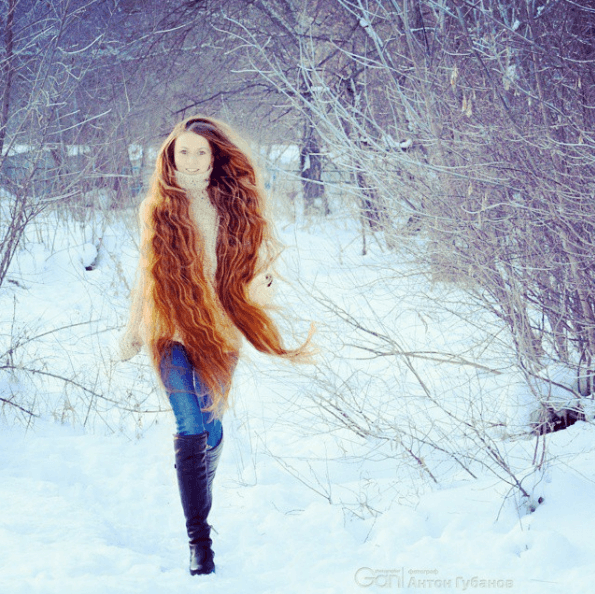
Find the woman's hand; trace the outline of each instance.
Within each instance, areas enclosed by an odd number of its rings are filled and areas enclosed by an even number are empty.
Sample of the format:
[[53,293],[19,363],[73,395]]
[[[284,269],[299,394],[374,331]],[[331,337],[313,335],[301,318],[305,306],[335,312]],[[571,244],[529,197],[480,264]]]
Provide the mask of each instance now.
[[250,300],[261,306],[271,305],[275,294],[275,289],[274,276],[270,271],[265,273],[262,273],[256,276],[250,284],[248,288]]
[[123,362],[131,359],[139,353],[142,347],[143,343],[140,337],[137,333],[128,330],[125,331],[120,340],[119,347],[119,360]]

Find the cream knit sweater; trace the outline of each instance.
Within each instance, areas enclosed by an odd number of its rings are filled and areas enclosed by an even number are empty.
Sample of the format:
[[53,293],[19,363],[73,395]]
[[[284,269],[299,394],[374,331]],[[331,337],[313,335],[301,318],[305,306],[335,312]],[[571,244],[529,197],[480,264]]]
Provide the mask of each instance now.
[[[210,200],[207,190],[210,172],[204,175],[190,175],[180,172],[176,172],[176,179],[178,183],[186,192],[191,201],[191,213],[198,230],[203,239],[205,254],[204,266],[206,277],[214,283],[217,264],[216,246],[220,220],[216,209]],[[143,280],[144,271],[139,269],[136,282],[131,294],[131,308],[129,320],[125,331],[120,340],[120,359],[124,361],[134,357],[140,350],[144,342],[141,331]],[[249,298],[262,306],[270,303],[274,294],[273,281],[273,272],[271,268],[259,271],[249,287]],[[240,334],[238,330],[238,347],[241,341]],[[143,202],[140,208],[141,213],[144,207]]]

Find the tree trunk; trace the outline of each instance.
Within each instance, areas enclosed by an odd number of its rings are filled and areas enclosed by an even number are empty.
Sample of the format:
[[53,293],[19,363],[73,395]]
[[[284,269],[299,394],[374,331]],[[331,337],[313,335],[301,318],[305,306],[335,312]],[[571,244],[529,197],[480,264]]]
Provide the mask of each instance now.
[[8,121],[13,74],[13,50],[14,44],[13,39],[14,17],[16,4],[16,0],[8,0],[8,11],[6,17],[6,26],[4,34],[5,44],[5,58],[0,62],[1,66],[0,72],[3,85],[2,93],[0,117],[0,157],[3,153],[3,149],[6,136],[7,126]]
[[308,121],[305,126],[302,146],[300,152],[300,172],[303,191],[304,211],[307,216],[317,213],[321,213],[327,216],[330,212],[329,206],[324,184],[322,180],[322,159],[317,134],[312,123]]

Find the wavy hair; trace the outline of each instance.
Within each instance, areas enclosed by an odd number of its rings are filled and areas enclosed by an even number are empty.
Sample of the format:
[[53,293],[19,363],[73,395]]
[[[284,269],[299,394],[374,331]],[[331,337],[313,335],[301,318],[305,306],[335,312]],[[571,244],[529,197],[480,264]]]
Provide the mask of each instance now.
[[[225,410],[234,364],[237,358],[238,341],[237,329],[258,351],[298,361],[307,357],[307,341],[297,349],[285,349],[277,326],[263,307],[250,299],[248,287],[262,267],[272,261],[274,243],[268,223],[264,215],[264,193],[258,181],[255,167],[230,128],[215,119],[199,116],[186,119],[175,127],[159,151],[151,187],[142,209],[141,266],[145,273],[143,323],[154,366],[159,369],[160,362],[176,337],[180,338],[187,351],[190,361],[211,393],[213,403],[208,409],[218,416]],[[174,145],[181,133],[190,131],[208,139],[213,155],[213,165],[207,192],[220,217],[216,250],[217,264],[214,286],[206,277],[204,264],[205,250],[203,239],[191,216],[190,201],[185,191],[177,184],[174,160]]]

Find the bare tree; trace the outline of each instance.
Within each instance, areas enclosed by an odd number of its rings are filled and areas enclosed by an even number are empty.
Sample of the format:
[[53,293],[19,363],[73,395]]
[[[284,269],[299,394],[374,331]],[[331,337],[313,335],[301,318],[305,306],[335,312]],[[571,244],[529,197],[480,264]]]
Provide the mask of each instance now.
[[[578,368],[591,369],[595,327],[592,270],[593,139],[591,135],[593,98],[592,9],[577,4],[526,5],[487,3],[484,8],[463,2],[337,2],[358,24],[365,36],[348,56],[365,85],[348,100],[304,51],[300,62],[316,92],[308,96],[298,94],[295,82],[270,58],[266,77],[300,100],[317,121],[317,131],[340,166],[356,169],[361,205],[372,220],[384,211],[394,234],[406,233],[413,217],[427,239],[419,259],[440,274],[464,280],[477,300],[507,323],[521,363],[531,375],[553,357]],[[372,194],[376,212],[369,209]],[[266,56],[268,48],[261,44],[260,51]],[[350,84],[358,89],[358,78]]]
[[[314,124],[324,152],[344,174],[341,187],[344,205],[356,210],[371,232],[382,231],[382,244],[399,255],[407,252],[421,274],[437,283],[451,283],[466,292],[466,299],[484,313],[495,316],[507,333],[508,363],[518,370],[542,411],[525,428],[526,434],[548,432],[581,418],[581,398],[592,396],[595,307],[593,268],[594,140],[592,133],[595,102],[594,50],[595,12],[588,2],[497,2],[382,0],[338,0],[325,6],[330,21],[317,21],[316,2],[301,4],[303,22],[311,19],[307,35],[300,38],[299,52],[279,58],[274,43],[245,29],[242,38],[252,60],[253,68]],[[475,416],[449,415],[464,437],[503,470],[503,465],[484,429],[490,424]],[[393,356],[409,369],[410,349],[379,349],[377,356]],[[558,386],[548,373],[554,364],[576,375]],[[374,336],[396,337],[356,318],[349,322]],[[566,390],[569,402],[562,413],[550,394],[557,389]],[[350,413],[341,398],[332,412],[339,418]],[[361,432],[367,423],[364,412],[359,422],[347,423]],[[438,407],[442,401],[430,389],[424,396]],[[301,77],[307,78],[308,93],[301,92]],[[353,32],[346,44],[345,31]],[[338,312],[336,303],[328,311]]]
[[317,99],[320,89],[318,76],[325,78],[324,84],[339,88],[341,81],[347,77],[344,68],[349,61],[344,59],[343,53],[357,28],[352,17],[338,10],[334,3],[311,0],[305,3],[291,0],[260,0],[234,15],[228,14],[226,31],[235,41],[242,59],[242,73],[259,77],[265,84],[269,94],[273,91],[276,106],[285,110],[291,123],[296,123],[290,140],[299,145],[299,167],[306,213],[320,212],[326,215],[330,210],[326,188],[330,182],[324,175],[329,159],[328,148],[320,134]]

